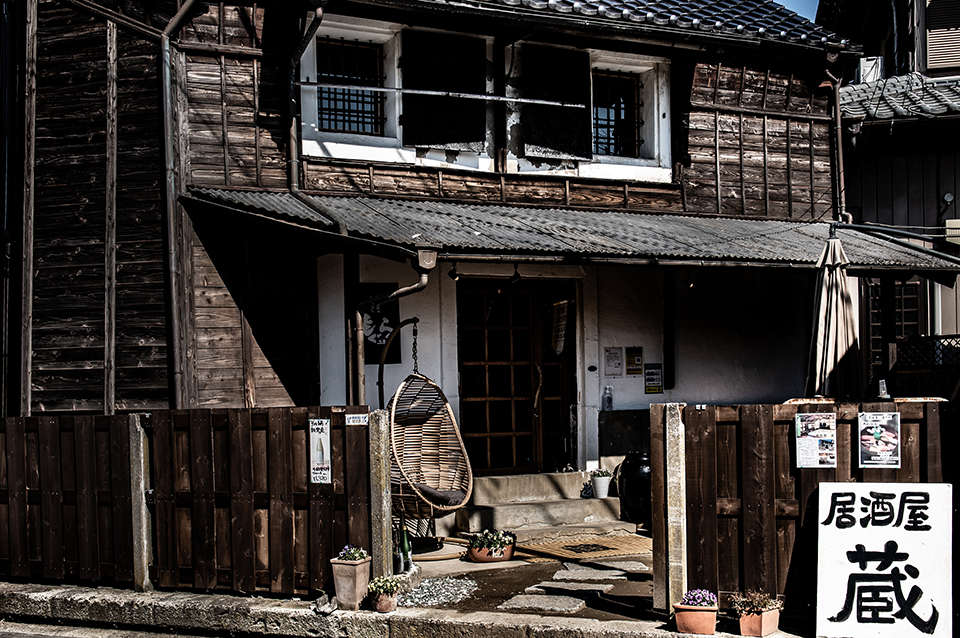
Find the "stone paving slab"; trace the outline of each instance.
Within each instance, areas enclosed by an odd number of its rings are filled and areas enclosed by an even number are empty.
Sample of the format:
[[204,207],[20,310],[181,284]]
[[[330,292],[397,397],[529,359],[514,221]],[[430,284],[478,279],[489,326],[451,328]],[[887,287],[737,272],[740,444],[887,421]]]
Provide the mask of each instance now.
[[594,581],[613,580],[625,580],[629,577],[626,571],[614,569],[596,569],[577,566],[576,568],[560,570],[553,575],[554,580]]
[[[641,561],[611,561],[602,563],[603,566],[632,573],[647,573],[651,571],[650,567]],[[571,565],[568,565],[568,569],[572,569],[576,568]]]
[[514,597],[499,605],[497,609],[508,610],[525,609],[558,613],[574,613],[583,609],[587,603],[581,598],[565,596],[540,594],[534,595],[522,594]]
[[559,591],[566,591],[580,595],[597,594],[606,592],[613,589],[614,585],[607,583],[590,583],[563,581],[545,581],[538,584],[526,588],[524,593],[531,594],[538,594],[549,593]]

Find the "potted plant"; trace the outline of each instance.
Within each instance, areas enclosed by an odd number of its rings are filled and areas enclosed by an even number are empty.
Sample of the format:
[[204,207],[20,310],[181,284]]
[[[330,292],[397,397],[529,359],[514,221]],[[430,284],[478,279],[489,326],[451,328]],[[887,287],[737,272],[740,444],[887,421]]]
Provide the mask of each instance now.
[[474,562],[493,562],[510,560],[514,552],[516,540],[516,535],[511,532],[503,530],[489,530],[485,529],[482,533],[471,536],[468,548],[468,558]]
[[370,581],[367,587],[367,591],[370,597],[372,606],[377,612],[384,613],[395,611],[397,607],[398,592],[401,586],[401,579],[396,576],[380,576]]
[[330,560],[333,573],[335,589],[339,608],[350,610],[357,610],[366,592],[370,577],[371,558],[365,550],[348,544],[339,553],[337,557]]
[[712,635],[715,633],[717,610],[718,610],[716,594],[703,589],[688,590],[683,596],[680,602],[673,605],[674,609],[677,631],[683,633]]
[[744,636],[766,636],[779,630],[778,626],[780,611],[783,607],[783,600],[763,592],[749,590],[745,593],[736,592],[730,596],[731,608],[739,615],[740,625],[740,633]]
[[613,474],[609,471],[604,469],[595,469],[590,473],[594,496],[597,498],[605,498],[608,496],[609,486]]

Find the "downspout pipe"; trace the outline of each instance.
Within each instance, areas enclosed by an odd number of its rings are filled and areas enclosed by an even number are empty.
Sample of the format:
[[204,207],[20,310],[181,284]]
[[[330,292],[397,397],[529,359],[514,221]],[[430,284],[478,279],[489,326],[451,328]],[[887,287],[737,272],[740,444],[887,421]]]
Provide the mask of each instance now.
[[288,162],[288,186],[292,192],[297,193],[300,188],[300,169],[299,136],[297,130],[297,94],[298,90],[297,71],[303,54],[319,28],[323,19],[323,11],[328,1],[324,1],[316,3],[313,17],[290,62],[289,69],[289,107],[288,112],[289,118],[287,158]]
[[847,224],[852,223],[852,216],[847,213],[845,201],[845,174],[842,133],[842,115],[840,103],[840,88],[841,80],[826,69],[825,72],[831,83],[834,93],[834,112],[835,140],[837,151],[837,187],[838,191],[836,199],[837,203],[837,211],[836,221]]
[[176,150],[174,139],[176,130],[173,104],[174,98],[172,62],[170,47],[170,37],[176,33],[195,4],[195,0],[186,0],[164,29],[160,40],[161,66],[162,113],[164,141],[164,163],[165,215],[167,242],[167,257],[166,261],[168,293],[170,308],[170,331],[172,338],[173,407],[178,410],[186,407],[187,399],[184,385],[183,346],[180,338],[182,333],[179,298],[178,276],[180,255],[177,231],[177,173],[175,165]]

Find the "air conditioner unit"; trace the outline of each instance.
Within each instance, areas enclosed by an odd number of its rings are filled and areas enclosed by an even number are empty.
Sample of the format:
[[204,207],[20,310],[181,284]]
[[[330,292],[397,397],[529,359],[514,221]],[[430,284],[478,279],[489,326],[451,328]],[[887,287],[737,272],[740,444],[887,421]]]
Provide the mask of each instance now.
[[879,80],[884,78],[883,65],[883,58],[879,56],[875,57],[860,58],[857,72],[856,83],[865,83]]

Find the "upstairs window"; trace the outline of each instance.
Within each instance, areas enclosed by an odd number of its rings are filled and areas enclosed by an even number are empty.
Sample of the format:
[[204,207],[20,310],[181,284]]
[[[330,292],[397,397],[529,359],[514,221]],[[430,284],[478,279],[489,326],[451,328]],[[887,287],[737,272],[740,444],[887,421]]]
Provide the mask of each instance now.
[[608,155],[633,158],[640,157],[640,151],[643,141],[640,134],[643,124],[642,84],[639,76],[631,73],[621,73],[602,71],[594,71],[593,76],[593,154],[598,155]]
[[[318,112],[318,129],[322,131],[352,133],[381,136],[385,135],[385,96],[383,92],[366,90],[357,87],[373,87],[382,88],[384,84],[384,54],[382,45],[329,38],[318,38],[316,45],[317,80],[322,85],[317,89]],[[340,84],[344,87],[322,86],[325,84]]]

